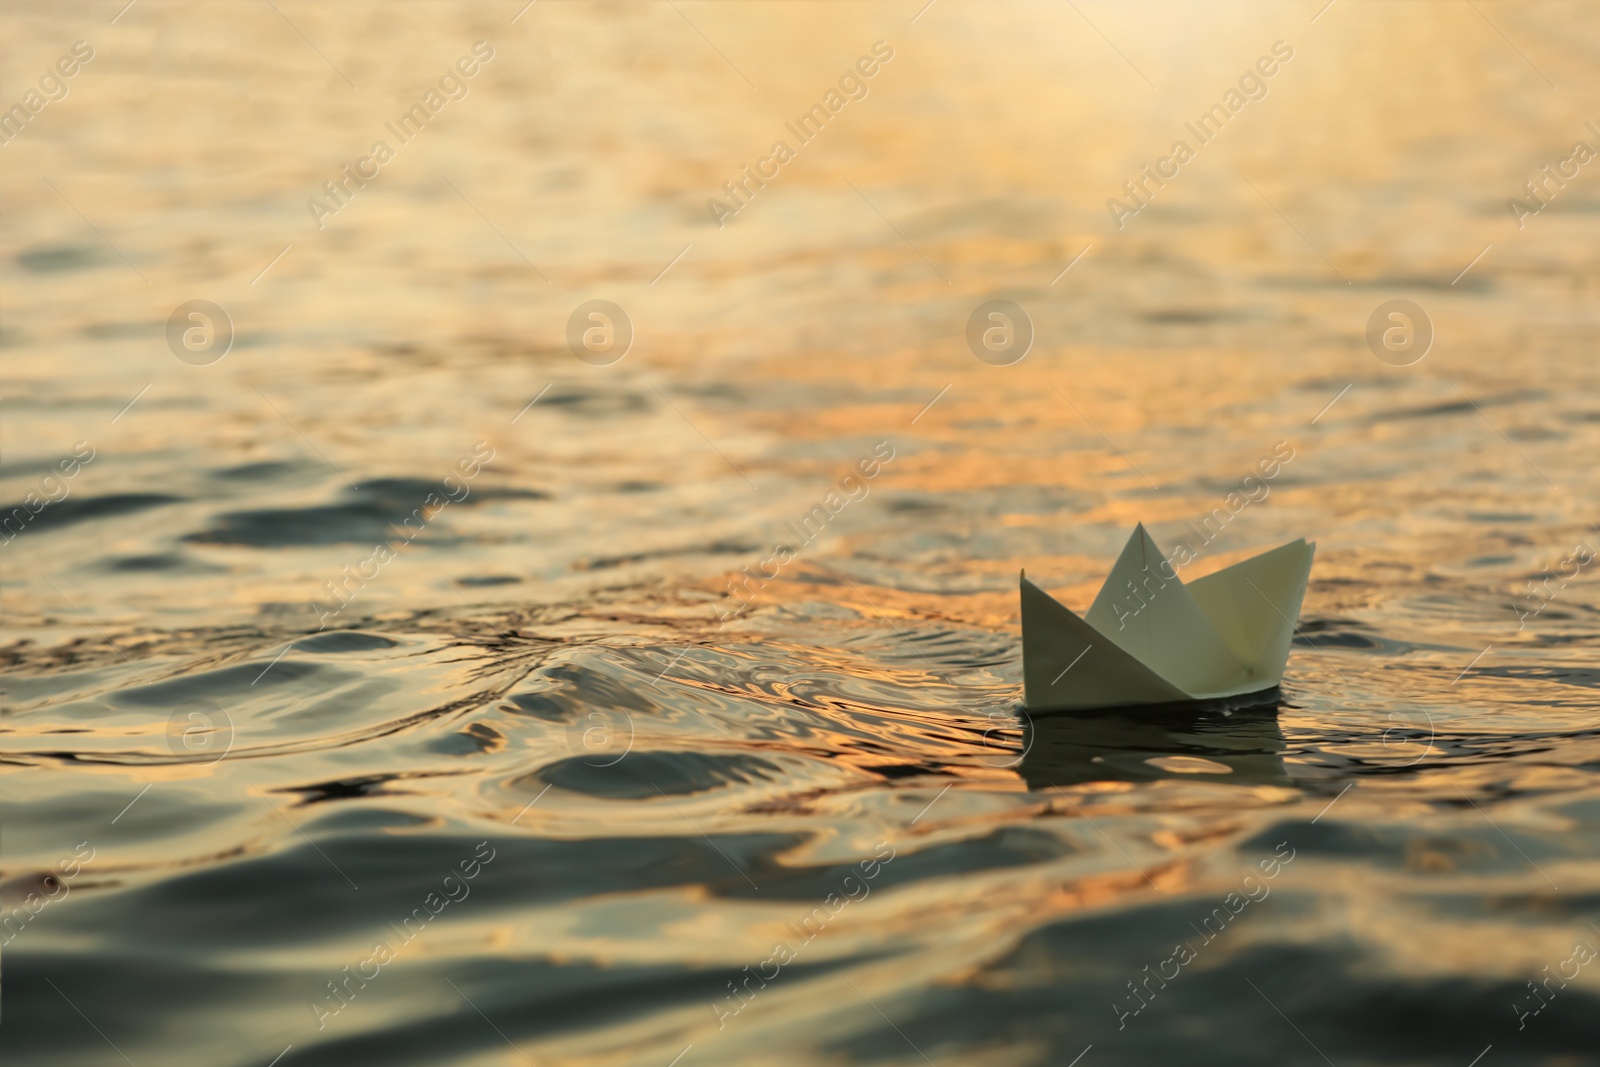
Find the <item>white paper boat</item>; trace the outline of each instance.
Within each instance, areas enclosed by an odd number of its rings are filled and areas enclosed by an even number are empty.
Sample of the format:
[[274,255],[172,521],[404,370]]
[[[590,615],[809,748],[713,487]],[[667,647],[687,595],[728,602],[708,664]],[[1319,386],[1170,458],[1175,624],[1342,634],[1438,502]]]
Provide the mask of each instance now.
[[1310,571],[1315,545],[1298,539],[1185,585],[1141,524],[1136,528],[1086,616],[1080,617],[1022,576],[1020,586],[1026,708],[1035,711],[1099,708],[1222,699],[1269,690],[1280,684]]

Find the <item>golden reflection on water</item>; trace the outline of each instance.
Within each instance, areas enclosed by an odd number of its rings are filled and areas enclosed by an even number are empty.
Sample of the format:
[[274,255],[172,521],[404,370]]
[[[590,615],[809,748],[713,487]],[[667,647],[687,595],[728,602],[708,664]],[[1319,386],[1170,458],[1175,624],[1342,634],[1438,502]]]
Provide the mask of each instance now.
[[[1590,970],[1524,1030],[1504,1010],[1584,930],[1596,868],[1590,575],[1575,576],[1520,630],[1518,608],[1589,529],[1597,425],[1591,345],[1597,199],[1586,167],[1519,228],[1506,203],[1588,132],[1596,14],[1578,3],[987,4],[468,4],[208,5],[145,2],[17,8],[0,14],[6,108],[79,39],[95,54],[5,146],[0,484],[18,502],[81,440],[96,450],[69,492],[3,550],[4,901],[26,894],[79,839],[96,843],[86,879],[8,944],[7,1022],[30,1063],[78,1062],[105,1051],[43,980],[50,977],[136,1062],[263,1063],[291,1043],[300,1062],[513,1062],[457,993],[543,1062],[626,1063],[863,1062],[919,1053],[947,1062],[1157,1061],[1182,1034],[1234,1062],[1301,1054],[1242,980],[1258,981],[1338,1062],[1588,1055],[1573,1022],[1596,992]],[[1134,522],[1173,545],[1281,441],[1294,458],[1192,566],[1196,576],[1298,535],[1320,546],[1283,703],[1267,720],[1033,722],[1020,713],[1014,582],[1018,568],[1083,607]],[[1104,1007],[1284,839],[1302,850],[1273,891],[1127,1032]],[[464,901],[321,1030],[306,1005],[483,838],[505,854]],[[894,845],[882,878],[727,1026],[709,1006],[881,844]],[[1294,56],[1119,230],[1106,204],[1280,41]],[[320,229],[311,199],[481,39],[494,54]],[[706,206],[882,40],[893,57],[723,227]],[[735,620],[727,593],[882,441],[894,456]],[[1408,368],[1379,362],[1363,340],[1372,309],[1395,297],[1419,302],[1438,332],[1428,357]],[[164,334],[174,306],[200,298],[223,306],[237,331],[231,352],[204,368],[173,359]],[[1015,366],[980,363],[964,341],[973,307],[999,296],[1027,309],[1037,338]],[[625,307],[637,337],[621,363],[592,367],[566,350],[567,316],[593,298]],[[308,643],[330,583],[392,540],[396,552],[334,623],[379,637],[359,647]],[[387,532],[483,441],[495,456],[409,545]],[[1416,1003],[1426,1024],[1371,1024],[1352,1003]],[[189,713],[208,715],[226,760],[183,747]],[[613,767],[584,759],[596,729],[627,752]],[[160,1028],[182,1002],[186,1046]]]

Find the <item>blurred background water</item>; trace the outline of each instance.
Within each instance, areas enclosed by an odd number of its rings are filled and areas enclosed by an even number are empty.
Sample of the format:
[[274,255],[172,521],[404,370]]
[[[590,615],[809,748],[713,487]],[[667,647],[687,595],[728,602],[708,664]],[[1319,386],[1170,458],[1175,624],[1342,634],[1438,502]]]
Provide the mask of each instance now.
[[[0,547],[1,1057],[12,1064],[708,1064],[1595,1063],[1600,903],[1595,577],[1575,550],[1595,544],[1597,173],[1587,164],[1520,220],[1506,203],[1596,135],[1600,14],[1574,3],[711,3],[66,1],[0,12],[0,103],[27,111],[0,153],[0,499],[25,513]],[[1170,547],[1283,441],[1294,457],[1184,576],[1303,535],[1320,545],[1294,654],[1276,707],[1176,715],[1028,716],[1021,707],[1016,571],[1083,609],[1135,521]],[[874,450],[891,456],[736,615],[730,593]],[[1037,333],[1026,359],[993,367],[967,350],[967,317],[992,297],[1023,306]],[[1396,367],[1367,348],[1368,316],[1392,298],[1416,301],[1436,332],[1425,359]],[[635,334],[621,361],[592,366],[567,349],[568,317],[590,299],[623,307]],[[175,359],[168,318],[195,299],[225,310],[232,347]],[[1279,42],[1293,53],[1210,142],[1186,132]],[[1119,229],[1106,202],[1183,139],[1196,154]],[[880,43],[891,54],[812,141],[787,130]],[[782,140],[795,155],[720,228],[707,205]],[[381,140],[394,158],[321,219],[306,203]],[[467,67],[414,140],[386,127]]]

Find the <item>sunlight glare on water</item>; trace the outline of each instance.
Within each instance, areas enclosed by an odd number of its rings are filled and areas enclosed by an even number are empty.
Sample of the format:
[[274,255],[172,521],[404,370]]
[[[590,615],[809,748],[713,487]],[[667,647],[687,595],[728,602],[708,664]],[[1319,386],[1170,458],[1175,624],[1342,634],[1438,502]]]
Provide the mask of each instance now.
[[[0,923],[5,927],[0,1050],[27,1065],[594,1064],[1242,1064],[1595,1063],[1600,977],[1575,946],[1600,946],[1600,804],[1592,559],[1600,420],[1593,355],[1600,174],[1588,163],[1538,201],[1523,187],[1592,144],[1600,11],[1577,2],[897,3],[201,3],[76,0],[0,12],[0,107],[24,106],[0,150],[0,510],[17,518],[0,547]],[[1082,611],[1136,522],[1201,575],[1298,536],[1318,546],[1282,696],[1270,707],[1031,716],[1022,707],[1017,571]],[[1024,309],[1028,351],[969,348],[969,317],[991,299]],[[1368,338],[1390,300],[1415,304],[1432,344],[1415,360]]]

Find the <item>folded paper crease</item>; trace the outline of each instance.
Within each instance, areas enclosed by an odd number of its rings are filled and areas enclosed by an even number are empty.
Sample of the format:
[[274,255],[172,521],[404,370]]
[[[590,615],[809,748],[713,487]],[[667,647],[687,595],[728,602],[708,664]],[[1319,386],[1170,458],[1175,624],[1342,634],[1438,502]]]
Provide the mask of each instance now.
[[1030,710],[1082,709],[1228,698],[1272,689],[1281,682],[1316,546],[1300,539],[1252,557],[1186,585],[1141,524],[1134,531],[1089,610],[1081,618],[1024,577],[1020,577],[1025,703]]

